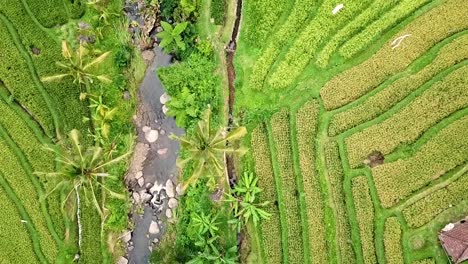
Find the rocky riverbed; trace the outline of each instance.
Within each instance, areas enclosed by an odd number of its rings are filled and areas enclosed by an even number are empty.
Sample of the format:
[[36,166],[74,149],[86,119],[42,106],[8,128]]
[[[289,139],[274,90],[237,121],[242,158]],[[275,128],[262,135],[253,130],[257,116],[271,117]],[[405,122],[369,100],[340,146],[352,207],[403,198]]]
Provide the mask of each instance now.
[[181,189],[177,186],[177,171],[176,162],[179,143],[168,138],[171,133],[178,135],[183,133],[182,129],[176,127],[174,118],[165,116],[165,103],[170,99],[165,92],[155,72],[158,68],[170,65],[171,57],[163,53],[158,47],[154,49],[155,56],[138,91],[138,105],[137,114],[134,119],[138,134],[137,142],[133,159],[126,179],[127,185],[131,194],[132,208],[130,215],[130,220],[134,226],[134,230],[129,230],[121,237],[127,248],[127,256],[121,259],[122,264],[126,263],[145,264],[149,262],[149,257],[153,248],[157,245],[165,231],[165,224],[173,218],[174,211],[178,204],[178,198]]

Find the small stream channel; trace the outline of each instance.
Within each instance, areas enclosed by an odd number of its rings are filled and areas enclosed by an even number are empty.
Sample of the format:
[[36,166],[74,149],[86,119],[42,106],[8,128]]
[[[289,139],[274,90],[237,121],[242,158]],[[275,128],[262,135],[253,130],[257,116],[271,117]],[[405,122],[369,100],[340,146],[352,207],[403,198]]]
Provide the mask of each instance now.
[[176,126],[174,118],[166,116],[163,112],[163,106],[161,97],[165,92],[163,87],[155,72],[158,68],[168,66],[172,57],[163,53],[160,48],[156,46],[154,60],[148,68],[145,76],[139,88],[138,95],[138,109],[134,120],[138,131],[137,145],[131,166],[126,178],[127,185],[132,195],[133,208],[129,216],[134,225],[134,229],[123,239],[127,246],[128,261],[132,264],[144,264],[149,263],[149,258],[152,250],[160,240],[165,231],[165,223],[172,218],[173,212],[178,203],[177,198],[177,173],[176,162],[179,143],[168,138],[170,134],[182,135],[184,131]]
[[[229,94],[228,105],[229,103],[228,112],[228,128],[231,128],[233,124],[233,113],[235,98],[235,80],[236,76],[234,64],[234,60],[240,28],[243,2],[242,0],[237,0],[236,7],[236,18],[234,23],[234,27],[231,35],[231,39],[229,43],[225,49],[226,53],[226,63],[228,78]],[[237,180],[234,158],[232,155],[227,155],[226,160],[226,164],[228,175],[229,181],[232,186]]]

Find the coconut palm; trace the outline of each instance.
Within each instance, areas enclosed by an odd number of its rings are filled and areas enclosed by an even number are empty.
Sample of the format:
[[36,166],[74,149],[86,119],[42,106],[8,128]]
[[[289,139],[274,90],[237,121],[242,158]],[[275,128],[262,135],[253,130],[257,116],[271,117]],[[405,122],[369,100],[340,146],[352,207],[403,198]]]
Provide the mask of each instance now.
[[61,169],[57,172],[43,173],[45,172],[35,172],[35,174],[59,179],[54,188],[41,199],[44,199],[55,191],[65,192],[67,194],[62,202],[62,210],[67,203],[76,203],[76,211],[79,230],[79,246],[81,243],[81,224],[80,219],[81,197],[81,193],[83,194],[86,202],[91,201],[103,220],[105,216],[105,208],[101,207],[96,196],[96,191],[99,187],[112,196],[121,199],[125,199],[124,195],[116,193],[108,189],[98,178],[113,178],[106,172],[106,168],[122,160],[130,154],[130,152],[113,159],[107,159],[103,149],[97,146],[89,147],[85,147],[83,143],[81,133],[75,129],[68,133],[68,138],[64,139],[59,148],[48,146],[44,146],[45,149],[54,153]]
[[[239,127],[229,131],[226,127],[215,130],[211,127],[211,110],[210,106],[203,114],[202,120],[199,121],[193,134],[180,137],[171,134],[171,138],[179,141],[183,150],[187,152],[188,157],[184,159],[180,159],[176,162],[182,171],[188,162],[193,162],[194,168],[193,173],[183,185],[183,191],[191,184],[195,184],[202,175],[210,175],[216,178],[220,178],[224,172],[223,160],[225,154],[236,154],[241,155],[245,154],[247,150],[242,147],[236,147],[236,142],[246,135],[247,131],[245,127]],[[227,144],[229,141],[229,147]]]
[[76,51],[71,50],[68,43],[66,41],[62,41],[62,56],[68,61],[64,62],[55,62],[60,68],[65,69],[63,73],[58,74],[41,78],[42,82],[60,81],[65,78],[69,77],[73,78],[73,82],[80,84],[80,86],[84,85],[89,91],[89,84],[92,84],[96,80],[105,83],[109,83],[112,81],[105,75],[101,75],[95,74],[95,70],[94,67],[98,66],[103,63],[106,58],[110,55],[110,52],[105,52],[96,58],[88,62],[89,50],[85,48],[83,44],[81,43]]

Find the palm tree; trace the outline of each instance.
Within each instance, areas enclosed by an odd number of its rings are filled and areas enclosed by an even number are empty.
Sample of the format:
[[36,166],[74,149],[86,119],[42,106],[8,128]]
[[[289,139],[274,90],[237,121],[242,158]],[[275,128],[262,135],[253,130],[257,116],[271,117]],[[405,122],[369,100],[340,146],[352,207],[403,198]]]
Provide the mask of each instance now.
[[[209,107],[203,114],[202,119],[198,123],[193,134],[180,137],[171,134],[171,139],[178,140],[181,144],[182,149],[188,152],[188,157],[184,159],[179,159],[177,163],[182,171],[188,162],[193,162],[194,168],[194,172],[184,184],[183,191],[190,185],[196,183],[200,176],[205,175],[211,175],[217,178],[223,175],[224,166],[222,165],[225,154],[237,154],[241,156],[245,154],[248,149],[241,147],[236,147],[236,142],[246,135],[247,131],[245,127],[239,127],[230,131],[226,128],[221,128],[216,131],[211,128],[211,108]],[[228,141],[230,146],[227,145]]]
[[64,69],[64,73],[54,75],[41,78],[42,82],[60,81],[67,77],[73,78],[73,82],[77,83],[81,86],[84,85],[87,89],[88,94],[89,92],[89,84],[91,84],[96,80],[105,83],[109,83],[112,81],[105,75],[99,75],[95,74],[95,70],[93,68],[103,63],[103,62],[110,54],[110,52],[105,52],[96,58],[90,61],[91,62],[86,62],[89,56],[89,51],[85,48],[83,44],[81,43],[76,51],[72,51],[66,41],[62,41],[62,56],[68,61],[64,62],[56,62],[57,65],[63,69]]
[[186,22],[181,23],[173,27],[168,23],[163,21],[161,21],[161,26],[165,30],[157,34],[157,37],[162,39],[159,45],[159,46],[164,49],[167,53],[174,51],[178,48],[183,51],[186,47],[185,48],[185,44],[182,40],[181,34],[187,27],[188,23]]
[[[114,197],[121,199],[125,199],[125,195],[116,193],[110,190],[97,179],[100,178],[113,178],[105,169],[109,166],[122,160],[130,154],[130,152],[113,159],[107,159],[102,148],[95,146],[86,148],[83,144],[81,133],[75,129],[68,133],[68,138],[63,141],[60,149],[46,145],[45,149],[54,153],[56,157],[56,161],[60,164],[60,170],[57,172],[46,173],[42,172],[36,172],[34,174],[57,178],[58,182],[53,189],[42,198],[42,200],[55,191],[65,192],[67,194],[65,198],[62,202],[62,210],[68,202],[76,203],[76,211],[79,233],[79,247],[81,244],[81,225],[80,216],[81,202],[80,189],[81,187],[86,201],[89,202],[89,197],[103,220],[105,216],[104,210],[99,203],[96,196],[96,189],[100,187]],[[76,199],[72,199],[74,193]]]

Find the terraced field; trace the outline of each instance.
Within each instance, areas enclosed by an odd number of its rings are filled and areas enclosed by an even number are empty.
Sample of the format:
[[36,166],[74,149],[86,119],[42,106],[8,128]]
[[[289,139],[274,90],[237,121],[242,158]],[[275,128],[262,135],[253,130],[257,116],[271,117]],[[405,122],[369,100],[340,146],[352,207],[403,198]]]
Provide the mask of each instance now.
[[[0,0],[0,172],[0,200],[2,211],[0,218],[0,263],[68,263],[73,260],[77,245],[76,220],[67,216],[60,204],[64,194],[54,193],[44,198],[55,186],[52,182],[44,177],[37,176],[34,172],[53,172],[56,167],[53,154],[43,149],[43,145],[55,143],[67,132],[74,128],[86,132],[88,128],[81,118],[88,113],[86,104],[78,99],[80,91],[77,85],[70,80],[54,83],[42,83],[40,77],[56,74],[62,71],[54,62],[62,60],[60,45],[63,33],[56,26],[61,25],[81,16],[85,10],[82,1],[55,0],[45,1],[26,0],[20,1]],[[101,239],[95,227],[100,227],[101,219],[93,209],[84,208],[82,219],[85,232],[83,239],[87,247],[82,249],[82,257],[80,263],[102,263]]]
[[449,263],[448,259],[437,239],[437,233],[448,222],[458,220],[468,215],[466,187],[468,183],[468,19],[468,2],[463,0],[350,1],[334,16],[331,11],[339,2],[330,0],[316,1],[261,1],[244,1],[242,29],[235,63],[237,75],[236,108],[237,114],[249,128],[252,153],[245,161],[246,168],[252,167],[259,178],[259,185],[264,190],[261,200],[271,202],[266,209],[272,214],[271,219],[263,222],[251,239],[256,263]]

